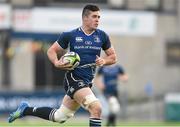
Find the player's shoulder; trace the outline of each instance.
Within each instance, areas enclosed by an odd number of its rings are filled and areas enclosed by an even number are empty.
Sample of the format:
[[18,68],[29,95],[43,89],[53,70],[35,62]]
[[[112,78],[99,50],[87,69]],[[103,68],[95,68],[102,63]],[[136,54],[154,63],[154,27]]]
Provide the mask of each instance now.
[[100,35],[104,37],[109,36],[104,30],[100,29],[96,29],[96,32]]
[[61,33],[60,35],[65,37],[69,37],[69,38],[78,31],[78,28],[75,29],[69,30],[68,30]]
[[122,68],[122,65],[118,64],[113,64],[114,67],[118,68]]
[[100,29],[96,29],[96,32],[99,33],[106,34],[106,32],[104,30]]
[[69,32],[74,33],[81,31],[80,30],[79,26],[78,28],[73,29]]
[[116,68],[122,71],[124,71],[124,67],[122,65],[116,64]]
[[102,66],[98,68],[100,71],[104,70],[105,66]]

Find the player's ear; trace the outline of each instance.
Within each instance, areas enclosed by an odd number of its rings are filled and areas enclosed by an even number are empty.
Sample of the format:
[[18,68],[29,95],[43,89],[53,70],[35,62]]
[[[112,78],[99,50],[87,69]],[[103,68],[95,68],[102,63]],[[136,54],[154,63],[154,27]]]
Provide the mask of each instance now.
[[84,15],[82,18],[83,21],[86,22],[88,21],[88,15]]

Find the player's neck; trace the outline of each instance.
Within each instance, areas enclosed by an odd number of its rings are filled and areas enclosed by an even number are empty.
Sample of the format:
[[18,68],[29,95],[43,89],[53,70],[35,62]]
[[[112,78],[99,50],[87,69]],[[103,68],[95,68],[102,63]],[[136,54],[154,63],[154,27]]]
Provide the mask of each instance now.
[[82,31],[87,35],[91,35],[95,30],[88,28],[84,26],[81,26]]

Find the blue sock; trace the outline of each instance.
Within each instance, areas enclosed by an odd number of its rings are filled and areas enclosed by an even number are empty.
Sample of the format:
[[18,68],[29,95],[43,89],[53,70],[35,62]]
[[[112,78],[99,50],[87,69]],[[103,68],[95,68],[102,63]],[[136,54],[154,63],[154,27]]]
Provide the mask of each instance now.
[[101,127],[101,119],[97,118],[90,118],[89,122],[90,126],[91,127]]

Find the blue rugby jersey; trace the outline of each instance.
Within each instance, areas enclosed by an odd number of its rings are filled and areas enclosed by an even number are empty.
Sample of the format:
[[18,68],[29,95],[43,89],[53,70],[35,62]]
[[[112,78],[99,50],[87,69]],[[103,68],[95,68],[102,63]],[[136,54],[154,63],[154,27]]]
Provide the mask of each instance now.
[[72,71],[74,77],[75,76],[80,77],[85,83],[89,84],[93,81],[92,80],[94,77],[96,67],[95,65],[96,55],[100,56],[101,50],[101,49],[105,50],[111,47],[111,45],[109,37],[104,31],[97,29],[92,33],[89,35],[85,34],[81,28],[82,27],[78,28],[68,32],[64,32],[61,34],[60,35],[57,41],[62,48],[65,49],[69,48],[70,51],[73,51],[79,54],[81,60],[79,66]]
[[122,67],[118,65],[109,65],[111,66],[106,66],[100,67],[97,73],[103,76],[103,79],[105,87],[105,92],[104,90],[105,94],[107,94],[112,95],[117,92],[118,78],[118,77],[120,74],[124,74],[124,71]]

